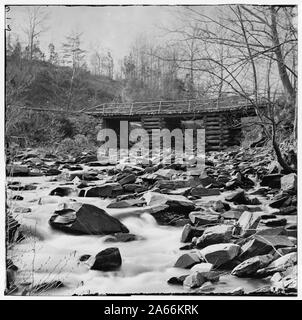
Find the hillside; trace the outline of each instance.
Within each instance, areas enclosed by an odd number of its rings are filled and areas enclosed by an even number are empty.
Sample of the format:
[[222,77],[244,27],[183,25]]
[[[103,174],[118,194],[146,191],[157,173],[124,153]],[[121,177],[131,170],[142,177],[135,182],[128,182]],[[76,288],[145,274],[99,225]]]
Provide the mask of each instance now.
[[14,100],[18,105],[43,108],[56,108],[74,110],[78,110],[83,108],[118,99],[122,86],[121,82],[102,76],[93,75],[83,67],[73,72],[72,68],[63,66],[59,66],[43,61],[35,60],[31,62],[27,60],[14,57],[8,55],[6,63],[6,74],[7,94],[8,104],[11,103],[9,94],[15,95]]

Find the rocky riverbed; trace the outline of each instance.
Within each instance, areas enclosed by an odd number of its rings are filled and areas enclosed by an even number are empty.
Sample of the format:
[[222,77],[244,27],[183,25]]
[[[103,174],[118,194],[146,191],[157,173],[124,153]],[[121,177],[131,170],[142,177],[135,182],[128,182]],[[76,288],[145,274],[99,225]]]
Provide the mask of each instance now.
[[263,295],[286,294],[295,295],[297,291],[297,174],[284,174],[268,149],[264,148],[232,150],[207,154],[204,173],[196,170],[192,159],[186,164],[132,164],[125,161],[115,165],[97,161],[96,156],[89,154],[73,159],[63,159],[51,154],[41,154],[31,150],[24,151],[7,165],[7,294],[24,295],[72,295],[144,293]]

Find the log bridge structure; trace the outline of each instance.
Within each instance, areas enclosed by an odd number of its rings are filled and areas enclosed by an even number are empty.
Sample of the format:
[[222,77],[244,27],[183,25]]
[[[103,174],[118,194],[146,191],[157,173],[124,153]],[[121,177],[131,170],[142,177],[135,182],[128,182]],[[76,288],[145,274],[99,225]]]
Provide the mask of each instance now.
[[[98,117],[102,128],[109,128],[115,130],[119,136],[119,128],[121,120],[126,120],[133,124],[135,123],[145,129],[150,135],[153,129],[161,129],[166,128],[170,130],[177,128],[192,128],[190,129],[199,128],[205,129],[205,145],[206,151],[219,151],[233,145],[239,145],[241,138],[241,119],[244,117],[251,117],[256,116],[255,108],[250,99],[245,98],[238,96],[231,96],[218,99],[188,100],[166,101],[137,102],[129,103],[105,103],[85,110],[85,113]],[[265,107],[265,101],[263,101],[260,108]]]
[[[205,129],[205,147],[206,151],[220,151],[230,146],[239,145],[242,138],[242,128],[241,123],[242,118],[258,116],[256,110],[252,97],[245,97],[232,95],[218,98],[209,98],[190,100],[162,101],[133,102],[121,103],[106,103],[76,111],[70,111],[55,109],[20,107],[23,109],[28,109],[40,112],[60,112],[80,115],[85,114],[99,118],[100,127],[113,129],[116,133],[119,141],[120,121],[128,121],[130,127],[142,127],[151,134],[153,129],[162,129],[166,128],[172,130],[178,128],[184,129],[188,128],[193,129]],[[268,104],[266,99],[259,97],[257,101],[257,110],[265,110]]]

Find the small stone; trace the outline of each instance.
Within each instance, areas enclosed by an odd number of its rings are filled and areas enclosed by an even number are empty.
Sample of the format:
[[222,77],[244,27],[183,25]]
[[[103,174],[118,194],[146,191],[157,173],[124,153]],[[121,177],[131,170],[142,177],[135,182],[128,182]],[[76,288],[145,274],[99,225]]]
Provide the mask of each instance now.
[[235,296],[233,295],[243,295],[245,292],[243,288],[242,287],[238,287],[232,290],[227,292],[227,294]]
[[174,267],[181,268],[189,269],[190,268],[196,264],[202,261],[201,260],[200,256],[197,253],[193,251],[193,252],[186,253],[180,256],[176,262],[174,266]]
[[262,223],[269,227],[285,226],[287,223],[287,219],[283,218],[274,218],[272,219],[262,220]]
[[199,263],[195,265],[190,269],[190,273],[197,271],[200,272],[210,272],[212,270],[213,266],[213,264],[204,262],[203,263]]
[[123,208],[136,207],[134,206],[139,207],[145,204],[145,201],[141,199],[126,199],[128,200],[115,201],[111,202],[108,206],[107,204],[107,208]]
[[104,241],[107,242],[128,242],[137,240],[137,239],[136,235],[129,233],[116,233],[111,235]]
[[118,248],[107,248],[96,255],[94,264],[92,265],[91,270],[108,271],[112,271],[117,269],[121,267],[122,261],[121,256]]
[[179,277],[171,277],[168,281],[167,280],[168,284],[179,285],[183,285],[183,283],[185,279],[188,275],[183,275]]
[[86,255],[82,255],[79,259],[79,261],[83,262],[88,260],[91,256],[92,255],[84,254]]
[[204,277],[202,273],[195,271],[195,272],[186,277],[183,283],[183,286],[186,287],[191,288],[191,289],[200,287],[201,285],[207,281],[205,277]]
[[74,194],[76,194],[75,190],[69,187],[58,187],[54,189],[50,192],[50,195],[54,195],[64,197],[64,196],[68,196]]
[[13,196],[12,200],[21,201],[25,199],[23,197],[19,195],[14,195],[16,196]]

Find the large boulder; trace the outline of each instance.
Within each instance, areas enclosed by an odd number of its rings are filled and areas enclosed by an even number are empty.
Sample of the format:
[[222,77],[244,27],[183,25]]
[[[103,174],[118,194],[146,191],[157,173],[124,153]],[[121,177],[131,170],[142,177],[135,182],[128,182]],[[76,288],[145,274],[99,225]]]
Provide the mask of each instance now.
[[211,205],[214,211],[219,212],[220,212],[220,213],[230,209],[229,203],[228,205],[227,203],[220,201],[222,200],[219,200],[215,201],[211,201],[209,202]]
[[197,272],[195,271],[202,272],[210,272],[213,268],[213,264],[204,262],[200,263],[199,263],[195,265],[190,269],[190,273]]
[[242,237],[247,237],[255,233],[261,218],[260,215],[250,212],[247,211],[243,212],[238,221],[234,230],[234,235],[238,235]]
[[204,174],[200,176],[199,179],[200,182],[202,187],[204,187],[204,188],[210,185],[216,184],[217,183],[215,179],[206,175],[207,174]]
[[218,188],[214,188],[210,189],[211,188],[205,188],[201,186],[197,186],[199,187],[192,188],[190,193],[192,197],[193,196],[202,197],[211,196],[220,195],[220,190]]
[[122,194],[123,190],[122,186],[118,183],[106,183],[106,184],[94,187],[91,187],[86,189],[82,189],[79,194],[79,197],[115,197]]
[[64,197],[64,196],[68,196],[72,195],[77,196],[78,192],[74,189],[70,187],[58,187],[54,189],[50,192],[50,195],[54,195]]
[[250,204],[250,202],[248,198],[243,190],[239,190],[239,191],[233,193],[225,198],[226,201],[233,202],[235,204]]
[[239,220],[239,219],[241,216],[243,212],[243,211],[237,208],[233,209],[232,209],[221,214],[222,218],[225,220]]
[[216,267],[218,267],[232,260],[237,257],[240,253],[241,249],[239,245],[231,243],[220,243],[222,244],[218,244],[210,245],[200,251],[201,255],[207,262],[212,264]]
[[183,283],[183,286],[191,289],[200,287],[201,285],[207,281],[207,280],[202,273],[196,271],[186,277]]
[[294,266],[289,268],[284,272],[277,272],[272,276],[271,281],[272,285],[271,287],[273,292],[275,293],[288,294],[292,294],[297,295],[298,277],[298,269],[297,265]]
[[188,192],[189,190],[189,189],[191,181],[189,180],[178,179],[176,180],[158,180],[155,185],[157,187],[160,189],[165,189],[172,190],[180,188],[188,188]]
[[280,268],[285,269],[290,266],[297,264],[297,252],[292,252],[282,256],[271,263],[270,264],[268,267],[269,268]]
[[220,216],[219,214],[215,214],[210,211],[192,211],[189,215],[189,217],[191,221],[193,224],[202,225],[214,224],[218,224],[220,220]]
[[111,216],[102,209],[92,205],[88,204],[76,203],[63,204],[63,207],[58,210],[56,210],[49,220],[50,225],[54,228],[60,230],[71,233],[78,234],[87,234],[102,235],[122,232],[127,234],[129,231],[119,220]]
[[[49,168],[45,170],[44,173],[47,176],[54,176],[59,175],[63,172],[62,171],[56,168]],[[34,174],[33,173],[31,170],[30,175]]]
[[188,212],[192,211],[195,207],[194,203],[190,200],[185,197],[186,196],[176,195],[170,195],[149,191],[144,194],[143,199],[145,199],[147,205],[156,208],[160,211],[168,208],[173,210],[176,212]]
[[284,190],[297,190],[297,175],[295,173],[291,173],[291,174],[286,175],[281,178],[281,189]]
[[108,248],[100,252],[96,255],[94,264],[92,265],[91,270],[108,271],[113,271],[119,268],[121,268],[120,267],[122,263],[122,259],[118,248],[112,247],[113,248]]
[[271,275],[277,272],[283,272],[287,270],[288,268],[292,267],[297,264],[297,252],[291,252],[289,253],[284,255],[275,260],[268,265],[263,267],[265,269],[261,269],[258,271],[258,275],[265,276]]
[[173,169],[160,169],[155,172],[154,171],[154,175],[161,179],[165,179],[170,180],[173,176],[177,174],[177,171]]
[[136,180],[136,175],[134,174],[128,174],[124,175],[118,180],[119,184],[123,186],[124,185],[134,183]]
[[271,188],[275,188],[279,189],[281,186],[281,179],[282,175],[280,174],[270,174],[263,177],[261,183],[260,181],[260,186],[267,186]]
[[290,206],[288,207],[280,208],[277,214],[280,215],[297,215],[297,207],[295,206]]
[[141,199],[124,199],[126,200],[117,201],[115,200],[108,205],[107,204],[107,208],[123,208],[136,207],[140,207],[144,205],[145,203],[145,201]]
[[196,244],[198,248],[202,248],[211,245],[219,243],[225,243],[229,242],[232,237],[232,231],[233,227],[232,225],[228,225],[220,224],[222,225],[218,225],[206,228],[202,236],[197,240]]
[[181,268],[189,269],[190,268],[196,264],[200,263],[201,262],[201,258],[199,254],[195,251],[194,251],[183,254],[179,257],[174,266],[174,267]]
[[246,260],[240,264],[238,265],[233,269],[231,274],[236,276],[239,277],[250,277],[256,274],[257,270],[266,267],[273,259],[273,255],[269,254],[267,255],[262,255],[253,257]]
[[148,189],[144,186],[140,184],[132,183],[130,184],[124,184],[123,186],[123,190],[127,193],[139,193],[147,190]]
[[186,224],[183,229],[181,237],[181,242],[189,242],[195,237],[200,237],[203,233],[205,229],[206,228],[201,226],[197,227],[191,226],[190,224]]
[[267,254],[274,249],[285,247],[291,247],[295,245],[289,240],[287,236],[277,235],[262,235],[258,233],[250,237],[247,242],[246,242],[241,246],[242,251],[239,257],[244,260],[255,256]]

